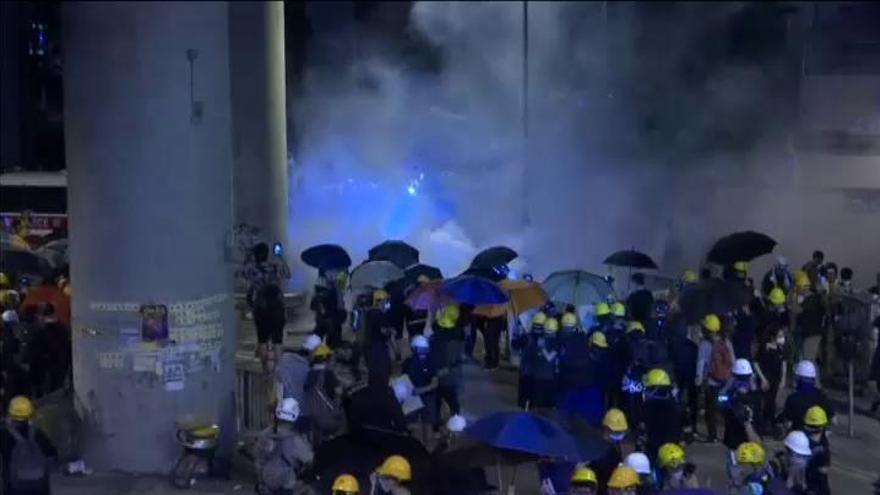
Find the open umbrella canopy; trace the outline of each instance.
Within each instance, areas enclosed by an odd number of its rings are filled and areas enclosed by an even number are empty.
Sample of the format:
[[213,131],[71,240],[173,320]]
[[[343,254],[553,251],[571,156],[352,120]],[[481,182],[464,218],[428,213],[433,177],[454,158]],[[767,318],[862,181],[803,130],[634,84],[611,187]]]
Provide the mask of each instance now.
[[763,255],[771,253],[777,244],[775,240],[765,234],[752,231],[745,231],[731,234],[720,239],[716,242],[710,251],[707,256],[708,261],[726,266],[731,265],[739,261],[750,261]]
[[470,265],[471,268],[490,268],[506,264],[518,257],[518,253],[509,247],[503,246],[495,246],[484,250],[477,254]]
[[442,281],[433,281],[419,285],[406,297],[405,304],[415,311],[434,311],[454,301],[451,297],[442,292],[441,287]]
[[498,412],[479,419],[464,430],[465,435],[475,440],[500,449],[510,450],[545,457],[575,461],[580,459],[582,454],[574,437],[557,424],[552,421],[528,412]]
[[344,269],[349,267],[352,263],[348,253],[340,246],[333,244],[321,244],[309,248],[303,251],[300,257],[303,262],[309,266],[322,270]]
[[632,249],[615,252],[606,258],[603,263],[614,266],[634,268],[637,269],[657,269],[658,265],[646,254]]
[[30,251],[14,249],[3,249],[0,253],[0,271],[11,275],[20,276],[24,275],[44,277],[49,275],[52,269],[48,260]]
[[419,259],[420,253],[416,248],[403,241],[397,240],[389,240],[375,246],[369,250],[369,260],[374,261],[389,261],[403,269],[419,263]]
[[354,292],[361,292],[378,288],[383,288],[389,283],[404,277],[404,272],[400,267],[389,261],[366,261],[352,270],[350,278],[350,286]]
[[12,249],[24,251],[30,251],[31,248],[27,240],[18,235],[0,231],[0,246],[4,250],[10,250]]
[[593,426],[581,416],[564,411],[556,410],[551,418],[565,430],[575,438],[580,456],[579,461],[586,462],[596,460],[603,456],[611,445],[602,436],[597,428]]
[[459,303],[476,305],[495,304],[506,303],[509,299],[500,286],[490,280],[481,277],[473,276],[461,276],[443,282],[441,289],[445,294]]
[[505,315],[509,309],[516,315],[520,314],[531,309],[540,308],[548,301],[548,297],[542,286],[535,282],[523,280],[505,279],[500,282],[499,285],[509,297],[509,304],[485,305],[476,307],[473,314],[489,317],[496,317]]
[[506,275],[500,271],[493,268],[472,267],[458,275],[459,277],[464,276],[474,276],[483,278],[495,282],[499,282],[505,279]]
[[609,295],[613,293],[613,289],[606,279],[594,274],[580,270],[568,270],[555,272],[548,277],[542,285],[550,300],[577,306],[591,305],[601,301],[606,301]]

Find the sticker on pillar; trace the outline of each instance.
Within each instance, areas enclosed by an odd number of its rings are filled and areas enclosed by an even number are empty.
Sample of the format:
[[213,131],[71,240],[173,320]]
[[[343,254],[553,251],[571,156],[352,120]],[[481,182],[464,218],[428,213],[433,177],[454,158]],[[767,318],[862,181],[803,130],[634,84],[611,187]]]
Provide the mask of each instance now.
[[141,349],[142,339],[142,331],[136,327],[134,328],[121,328],[120,333],[121,349],[135,351]]
[[158,358],[157,353],[139,353],[137,354],[133,354],[133,358],[132,371],[138,373],[148,373],[155,374],[157,369],[157,362]]
[[185,371],[185,364],[183,360],[175,356],[169,356],[164,360],[162,377],[164,385],[165,391],[180,391],[184,389]]
[[147,342],[167,340],[169,336],[168,315],[168,310],[167,306],[160,304],[147,304],[141,306],[140,312],[142,316],[141,329],[142,339]]

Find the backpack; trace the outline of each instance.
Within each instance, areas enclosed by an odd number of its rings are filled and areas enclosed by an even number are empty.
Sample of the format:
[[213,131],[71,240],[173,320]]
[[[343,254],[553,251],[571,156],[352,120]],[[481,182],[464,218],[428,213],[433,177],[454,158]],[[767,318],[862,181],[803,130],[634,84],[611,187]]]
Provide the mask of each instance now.
[[275,434],[259,439],[257,446],[257,454],[262,461],[258,474],[259,482],[260,487],[271,493],[283,489],[290,478],[291,474],[294,470],[294,464],[285,457],[282,444],[283,436]]
[[340,430],[344,425],[344,415],[340,407],[326,395],[324,390],[326,370],[317,371],[317,378],[311,389],[305,394],[304,401],[304,414],[312,419],[319,429],[321,431],[325,433],[334,433]]
[[720,339],[713,343],[709,361],[708,376],[713,380],[720,383],[726,382],[730,377],[732,373],[733,364],[733,356],[729,349],[725,340]]
[[29,425],[28,434],[26,438],[13,426],[7,424],[6,428],[15,440],[15,444],[10,455],[9,468],[8,474],[12,491],[19,490],[23,491],[42,488],[47,483],[49,475],[49,467],[48,460],[36,440],[35,428]]

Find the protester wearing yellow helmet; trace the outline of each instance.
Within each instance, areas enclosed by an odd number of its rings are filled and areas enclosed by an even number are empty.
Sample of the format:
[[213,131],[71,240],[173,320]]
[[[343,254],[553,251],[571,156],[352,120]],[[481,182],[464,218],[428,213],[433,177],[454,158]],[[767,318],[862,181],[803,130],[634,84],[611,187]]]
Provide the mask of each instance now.
[[831,459],[830,443],[827,434],[829,419],[825,409],[817,405],[809,408],[804,417],[804,430],[809,441],[809,448],[812,454],[807,465],[806,478],[808,486],[817,493],[826,494],[831,493],[828,475]]
[[312,363],[325,362],[331,357],[333,352],[329,346],[325,343],[321,343],[311,354]]
[[737,275],[741,278],[747,278],[750,266],[749,261],[741,261],[734,262],[733,268]]
[[332,495],[359,495],[360,491],[359,484],[356,478],[349,474],[343,474],[336,478],[332,486]]
[[409,495],[410,492],[408,487],[409,483],[412,479],[412,472],[410,464],[404,457],[397,455],[392,455],[383,462],[371,476],[371,489],[370,493],[376,493],[376,488],[381,488],[384,493],[390,493],[394,495]]
[[810,277],[807,272],[803,271],[796,271],[793,276],[794,285],[796,290],[803,292],[809,289],[811,285]]
[[691,489],[699,488],[699,484],[695,472],[695,466],[687,462],[684,449],[678,444],[674,443],[666,443],[661,446],[658,451],[658,458],[660,469],[660,480],[659,485],[662,490]]
[[735,469],[729,472],[729,486],[738,493],[760,493],[770,480],[770,474],[766,467],[766,451],[759,442],[748,441],[739,445],[733,454],[736,464]]
[[608,349],[608,342],[606,337],[604,333],[599,331],[594,331],[590,337],[590,343],[592,347],[603,349]]
[[562,316],[561,323],[562,328],[571,331],[577,329],[578,320],[577,316],[573,313],[567,312]]
[[569,495],[593,495],[597,493],[598,487],[598,479],[595,471],[585,466],[578,466],[573,473],[569,490]]
[[543,311],[539,311],[532,317],[530,327],[530,331],[536,333],[542,333],[544,330],[544,326],[547,319],[547,315]]
[[686,270],[682,276],[682,282],[685,284],[693,284],[698,282],[698,276],[696,272],[692,270]]
[[707,426],[708,440],[712,442],[717,441],[717,407],[719,390],[732,376],[734,357],[732,345],[722,334],[722,326],[720,318],[714,314],[707,314],[702,321],[703,335],[698,348],[697,370],[695,382],[704,401],[705,421]]
[[639,332],[644,335],[646,331],[643,323],[639,321],[629,321],[626,328],[626,333]]
[[379,307],[390,301],[390,294],[386,291],[382,289],[378,289],[373,291],[372,298],[372,302],[374,307]]
[[611,304],[611,311],[614,317],[619,318],[626,318],[626,308],[624,304],[618,301]]
[[702,321],[702,328],[711,333],[719,333],[721,330],[721,320],[717,315],[713,314],[707,314]]
[[556,333],[559,329],[559,321],[555,318],[548,318],[544,325],[544,333]]
[[612,311],[608,303],[602,302],[596,304],[594,309],[594,313],[596,317],[605,317],[611,315]]
[[[57,451],[45,433],[30,421],[35,413],[35,407],[31,400],[23,396],[16,396],[11,399],[7,411],[8,417],[5,425],[0,426],[0,443],[3,447],[3,456],[11,456],[3,459],[4,469],[0,491],[4,493],[8,490],[11,494],[20,493],[50,493],[50,482],[49,459],[57,456]],[[35,479],[23,479],[16,477],[10,468],[10,458],[14,458],[13,453],[23,449],[16,449],[17,446],[30,441],[35,443],[39,451],[33,454],[42,456],[39,472],[31,472]]]
[[667,372],[661,368],[656,368],[651,370],[645,375],[644,382],[644,387],[656,387],[671,386],[672,384],[671,380]]
[[618,466],[613,472],[608,482],[608,495],[636,495],[640,482],[639,474],[633,469],[627,466]]
[[768,299],[772,305],[777,307],[785,305],[786,301],[786,294],[781,288],[775,287],[769,292]]

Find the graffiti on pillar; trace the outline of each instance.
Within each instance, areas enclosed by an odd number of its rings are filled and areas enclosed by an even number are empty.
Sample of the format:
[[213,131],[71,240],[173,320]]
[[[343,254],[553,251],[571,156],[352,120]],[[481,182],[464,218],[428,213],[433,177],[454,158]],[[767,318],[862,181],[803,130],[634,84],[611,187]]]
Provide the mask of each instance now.
[[160,386],[169,391],[176,391],[185,389],[187,375],[202,372],[220,372],[224,333],[222,306],[229,298],[229,294],[218,294],[198,299],[164,303],[94,302],[89,305],[93,311],[116,312],[132,315],[122,317],[128,323],[115,330],[104,329],[95,335],[118,335],[118,340],[112,339],[112,347],[99,355],[98,364],[102,369],[129,372],[136,385],[150,388]]
[[142,319],[141,328],[142,335],[141,335],[143,342],[159,341],[163,341],[169,338],[168,315],[168,309],[165,305],[159,304],[148,304],[141,306],[140,311]]

